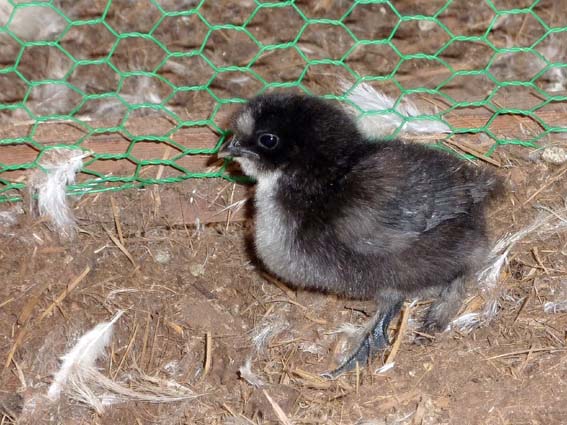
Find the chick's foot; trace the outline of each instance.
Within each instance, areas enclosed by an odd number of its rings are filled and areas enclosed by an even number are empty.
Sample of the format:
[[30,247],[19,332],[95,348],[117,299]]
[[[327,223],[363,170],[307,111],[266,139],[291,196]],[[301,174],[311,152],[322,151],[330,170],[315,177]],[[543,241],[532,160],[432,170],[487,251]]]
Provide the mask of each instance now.
[[343,363],[333,370],[322,374],[323,377],[329,379],[336,379],[341,375],[354,369],[358,363],[359,367],[363,367],[373,358],[374,354],[386,348],[389,344],[387,333],[388,327],[391,321],[399,312],[403,303],[399,302],[390,307],[384,312],[378,312],[371,322],[370,328],[356,349]]

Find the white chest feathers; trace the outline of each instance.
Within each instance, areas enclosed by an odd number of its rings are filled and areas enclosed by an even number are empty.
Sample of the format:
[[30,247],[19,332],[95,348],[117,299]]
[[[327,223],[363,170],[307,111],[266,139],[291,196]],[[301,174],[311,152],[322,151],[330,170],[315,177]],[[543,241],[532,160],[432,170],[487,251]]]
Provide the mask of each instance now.
[[278,202],[276,196],[278,188],[279,173],[271,173],[259,177],[255,195],[256,215],[255,241],[257,254],[269,270],[287,281],[300,285],[304,275],[303,270],[305,259],[299,258],[296,252],[295,243],[297,227],[290,215],[286,213]]

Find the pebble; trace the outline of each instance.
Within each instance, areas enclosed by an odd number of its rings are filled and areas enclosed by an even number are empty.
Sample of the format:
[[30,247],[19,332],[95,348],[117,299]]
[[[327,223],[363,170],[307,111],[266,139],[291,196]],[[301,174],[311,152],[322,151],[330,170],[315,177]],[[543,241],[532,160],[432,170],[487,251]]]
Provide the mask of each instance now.
[[190,272],[193,276],[198,277],[204,275],[205,271],[205,269],[204,265],[200,264],[192,264],[190,267]]
[[548,163],[556,165],[560,165],[567,162],[567,150],[561,147],[557,146],[551,146],[546,148],[545,148],[542,154],[542,160]]
[[420,30],[425,32],[430,31],[436,27],[436,23],[433,21],[425,20],[422,20],[418,21],[418,26]]
[[155,253],[154,257],[156,262],[160,264],[166,264],[170,262],[171,258],[171,254],[166,250],[160,250]]

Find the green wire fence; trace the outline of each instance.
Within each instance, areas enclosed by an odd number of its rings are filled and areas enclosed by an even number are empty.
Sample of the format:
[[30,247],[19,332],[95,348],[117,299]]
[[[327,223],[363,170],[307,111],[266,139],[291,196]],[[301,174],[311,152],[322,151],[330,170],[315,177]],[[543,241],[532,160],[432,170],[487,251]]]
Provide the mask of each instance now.
[[[193,170],[186,158],[214,154],[227,134],[221,119],[227,107],[265,90],[292,88],[346,102],[349,94],[362,82],[370,83],[397,100],[391,108],[378,113],[396,113],[400,103],[411,98],[429,105],[419,117],[403,117],[400,126],[390,135],[395,138],[406,121],[418,118],[442,121],[451,131],[443,137],[483,135],[487,157],[504,144],[513,144],[535,148],[551,138],[567,132],[567,120],[564,111],[567,104],[567,2],[483,0],[410,1],[330,0],[265,2],[258,0],[245,2],[172,0],[36,1],[0,0],[0,202],[19,200],[27,171],[40,167],[46,151],[62,147],[90,151],[78,183],[68,189],[73,194],[140,187],[158,183],[170,183],[192,178],[231,178],[223,165]],[[168,155],[138,156],[138,151],[144,142],[170,148]],[[118,161],[130,164],[124,172],[112,173],[97,164]],[[514,115],[518,129],[497,131],[498,120]],[[344,94],[335,89],[338,77],[353,84]],[[143,171],[150,166],[165,167],[172,172],[150,174]],[[474,118],[460,121],[463,111]]]

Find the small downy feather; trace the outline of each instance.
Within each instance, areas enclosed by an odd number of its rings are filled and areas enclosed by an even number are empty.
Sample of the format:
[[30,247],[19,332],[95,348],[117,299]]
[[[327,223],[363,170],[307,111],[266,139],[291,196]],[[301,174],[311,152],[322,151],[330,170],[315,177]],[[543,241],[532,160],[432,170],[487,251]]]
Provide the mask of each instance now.
[[82,160],[91,154],[77,149],[57,148],[45,152],[39,163],[40,167],[32,176],[30,184],[30,190],[37,198],[37,211],[40,216],[49,218],[56,230],[61,232],[66,237],[73,237],[75,230],[75,220],[66,198],[66,187],[75,182],[76,175],[81,169],[83,164]]
[[[348,94],[347,99],[358,107],[360,111],[352,106],[345,106],[348,112],[357,116],[357,124],[361,132],[366,136],[372,138],[382,137],[392,134],[397,128],[401,127],[400,134],[430,134],[449,133],[450,129],[446,124],[435,119],[417,118],[424,114],[412,103],[406,99],[395,106],[396,101],[368,84],[363,82],[358,85]],[[339,80],[339,87],[343,92],[347,92],[353,84],[345,80]],[[379,113],[387,110],[393,110],[393,112]],[[362,116],[361,111],[369,113]],[[411,119],[404,123],[405,117]]]

